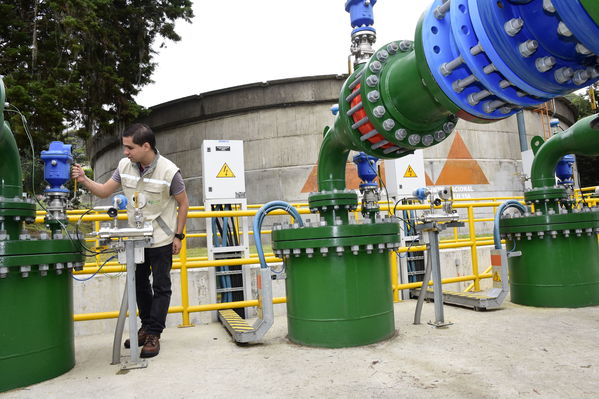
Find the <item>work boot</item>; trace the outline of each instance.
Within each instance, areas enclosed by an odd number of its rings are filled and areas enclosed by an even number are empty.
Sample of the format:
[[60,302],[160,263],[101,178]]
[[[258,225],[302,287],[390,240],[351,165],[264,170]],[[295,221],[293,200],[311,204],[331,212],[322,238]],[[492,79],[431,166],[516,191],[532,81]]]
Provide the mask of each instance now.
[[150,334],[149,333],[146,337],[145,343],[141,351],[140,358],[147,358],[157,356],[160,350],[159,336]]
[[[138,331],[138,346],[142,346],[144,345],[146,340],[147,334],[144,327],[142,326]],[[126,339],[124,343],[124,347],[128,349],[130,348],[130,339]]]

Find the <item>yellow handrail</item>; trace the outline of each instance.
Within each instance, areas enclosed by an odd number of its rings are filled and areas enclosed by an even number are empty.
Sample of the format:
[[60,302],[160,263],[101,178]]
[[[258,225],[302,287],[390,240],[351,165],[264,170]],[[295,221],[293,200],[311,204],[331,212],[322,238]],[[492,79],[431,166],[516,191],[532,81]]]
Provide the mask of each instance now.
[[[493,218],[485,217],[475,218],[475,209],[490,208],[494,212],[503,200],[512,199],[522,200],[522,197],[495,197],[485,198],[457,199],[454,208],[467,210],[467,218],[462,220],[467,224],[468,232],[467,238],[459,238],[458,229],[454,229],[453,238],[441,240],[440,249],[459,248],[469,248],[472,261],[472,273],[469,275],[442,279],[443,284],[472,281],[466,290],[480,291],[480,280],[492,277],[489,266],[483,273],[479,273],[479,262],[477,249],[482,246],[494,245],[492,236],[476,236],[476,223],[493,221]],[[242,259],[210,260],[205,257],[188,257],[187,240],[184,241],[179,257],[173,259],[173,270],[180,270],[181,306],[171,306],[168,313],[181,313],[182,317],[181,327],[192,326],[189,313],[241,307],[257,306],[258,300],[252,300],[224,303],[196,305],[189,305],[188,269],[226,266],[259,264],[256,254],[251,254],[249,258]],[[399,301],[399,290],[422,287],[422,282],[399,284],[397,257],[398,253],[426,251],[426,245],[403,247],[391,253],[391,278],[394,302]],[[248,210],[216,211],[205,211],[203,206],[190,207],[188,218],[237,217],[253,217],[261,205],[248,205]],[[75,222],[81,220],[85,222],[92,222],[96,232],[100,227],[100,222],[113,220],[108,215],[96,212],[82,216],[85,210],[68,211],[68,221]],[[74,316],[74,321],[95,320],[118,317],[117,311],[80,314]],[[94,262],[86,263],[82,271],[72,272],[76,274],[89,274],[97,272],[101,263],[101,257],[97,255]],[[124,267],[116,262],[108,262],[99,273],[114,273],[123,272]],[[423,210],[430,209],[430,204],[414,204],[410,205],[398,205],[394,208],[399,211],[408,210]],[[308,203],[293,204],[300,214],[309,214]],[[265,254],[267,263],[277,263],[283,261],[271,253]],[[390,211],[395,205],[389,202],[381,202],[381,211]],[[36,215],[36,222],[43,224],[44,212],[38,211]],[[188,233],[186,237],[206,237],[206,233]],[[577,193],[587,197],[586,191],[595,191],[593,187],[583,189]],[[272,303],[285,303],[286,298],[275,298]],[[273,215],[286,215],[285,211],[272,211]],[[126,214],[122,213],[118,215],[118,220],[126,220]],[[589,203],[596,204],[598,199],[586,198]],[[94,238],[85,240],[99,245],[99,241]],[[354,212],[356,219],[360,214],[360,208]],[[264,230],[260,233],[270,233],[270,230]]]

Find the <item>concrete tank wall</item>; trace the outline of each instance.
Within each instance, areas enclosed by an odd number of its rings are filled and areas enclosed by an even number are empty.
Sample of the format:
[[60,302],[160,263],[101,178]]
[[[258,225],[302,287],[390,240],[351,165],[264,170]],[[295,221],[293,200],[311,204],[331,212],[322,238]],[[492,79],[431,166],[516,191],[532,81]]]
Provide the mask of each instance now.
[[[235,87],[179,99],[152,107],[151,112],[143,121],[151,126],[157,134],[157,146],[161,153],[176,163],[181,169],[192,205],[202,205],[201,143],[205,139],[244,140],[247,203],[263,203],[276,199],[291,201],[306,201],[309,191],[301,192],[316,164],[324,126],[333,124],[334,118],[328,108],[337,102],[344,76],[331,75],[280,80]],[[459,183],[462,197],[500,196],[521,195],[523,187],[519,178],[522,168],[516,117],[512,116],[506,120],[484,125],[460,121],[454,133],[442,143],[424,151],[426,173],[431,184],[454,185]],[[93,136],[89,147],[96,180],[103,181],[109,178],[122,154],[117,131],[113,133]],[[528,142],[535,135],[547,135],[549,118],[539,112],[527,110],[525,114]],[[565,101],[558,100],[549,104],[549,112],[561,118],[566,127],[574,118],[574,113]],[[470,169],[479,167],[478,179],[465,180],[460,168]],[[203,229],[203,222],[192,221],[189,226],[190,230]],[[455,156],[447,161],[452,152]]]

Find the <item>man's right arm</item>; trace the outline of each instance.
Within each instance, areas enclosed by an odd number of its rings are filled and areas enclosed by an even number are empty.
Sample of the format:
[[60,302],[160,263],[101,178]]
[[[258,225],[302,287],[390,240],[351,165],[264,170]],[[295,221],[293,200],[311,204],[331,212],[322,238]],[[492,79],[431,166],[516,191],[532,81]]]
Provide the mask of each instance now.
[[84,185],[92,194],[101,198],[106,198],[112,194],[120,187],[120,183],[110,178],[104,184],[98,183],[88,178],[85,174],[80,164],[74,164],[72,167],[72,178],[78,182]]

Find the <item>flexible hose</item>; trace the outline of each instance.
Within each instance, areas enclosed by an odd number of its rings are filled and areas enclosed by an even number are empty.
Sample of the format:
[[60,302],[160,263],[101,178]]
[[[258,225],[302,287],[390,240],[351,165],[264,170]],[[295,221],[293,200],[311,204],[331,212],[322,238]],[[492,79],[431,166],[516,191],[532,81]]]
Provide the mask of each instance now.
[[527,211],[526,207],[519,202],[515,200],[509,200],[500,205],[495,215],[494,224],[493,234],[494,238],[495,249],[501,249],[502,247],[500,235],[500,222],[501,216],[505,210],[511,207],[518,209],[523,215]]
[[283,210],[291,215],[298,224],[303,227],[303,222],[299,213],[293,206],[286,202],[282,201],[271,201],[260,208],[254,217],[253,226],[253,230],[256,247],[260,262],[261,268],[267,268],[268,266],[265,260],[261,239],[261,231],[262,223],[267,214],[272,211],[278,209]]

